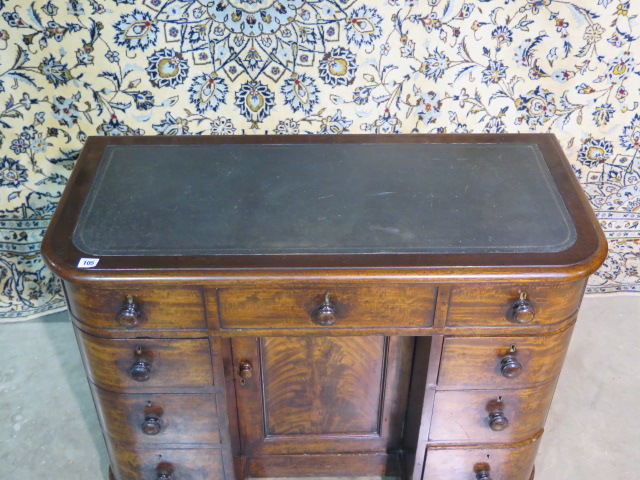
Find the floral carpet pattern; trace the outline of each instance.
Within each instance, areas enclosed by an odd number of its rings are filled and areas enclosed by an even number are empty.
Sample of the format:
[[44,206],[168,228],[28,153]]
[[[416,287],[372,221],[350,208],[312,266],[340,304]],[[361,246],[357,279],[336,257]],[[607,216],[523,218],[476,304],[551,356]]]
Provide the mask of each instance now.
[[553,132],[558,136],[609,238],[611,252],[604,266],[590,279],[589,292],[640,291],[640,7],[637,2],[617,0],[572,1],[560,0],[275,0],[0,0],[0,318],[27,318],[64,306],[60,286],[39,257],[39,243],[87,135],[198,135],[454,132]]

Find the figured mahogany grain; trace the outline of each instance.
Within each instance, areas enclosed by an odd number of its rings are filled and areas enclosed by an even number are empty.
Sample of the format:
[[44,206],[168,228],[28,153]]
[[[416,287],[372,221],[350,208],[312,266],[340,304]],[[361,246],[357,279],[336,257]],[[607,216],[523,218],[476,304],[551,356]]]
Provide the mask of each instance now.
[[[452,287],[446,323],[448,327],[471,327],[475,326],[492,327],[538,327],[542,325],[554,325],[565,321],[577,312],[581,301],[584,288],[584,281],[549,285],[530,285],[514,283],[509,285],[464,285]],[[532,302],[535,310],[535,317],[530,323],[520,324],[512,320],[510,313],[513,305],[519,298],[522,293],[526,293],[528,300]]]
[[[429,438],[431,442],[467,444],[480,443],[514,443],[526,440],[542,429],[548,412],[555,387],[555,380],[538,387],[515,390],[479,390],[457,391],[436,391],[435,400]],[[489,412],[499,409],[508,420],[508,425],[503,431],[493,431],[489,424]]]
[[[212,372],[209,339],[107,339],[89,335],[76,328],[76,334],[81,351],[83,355],[88,376],[95,384],[105,389],[116,392],[158,392],[211,391],[214,385]],[[147,358],[150,364],[151,374],[148,380],[144,382],[135,381],[129,374],[130,367],[140,357]],[[143,354],[138,355],[136,351],[139,346]]]
[[[315,328],[319,329],[342,328],[391,327],[427,327],[432,325],[437,288],[426,285],[417,286],[407,285],[398,286],[388,285],[364,286],[351,286],[326,284],[308,288],[266,289],[236,288],[218,290],[218,307],[221,329],[283,328]],[[322,304],[327,292],[336,312],[336,323],[330,327],[321,326],[314,322],[318,306]],[[208,302],[213,302],[215,297],[208,293]]]
[[[559,374],[562,367],[573,329],[573,324],[553,334],[539,336],[473,337],[449,337],[445,339],[438,380],[438,389],[473,389],[524,388],[548,382]],[[522,373],[514,378],[506,378],[501,371],[501,359],[510,352],[513,345],[516,350],[515,357],[522,366]]]
[[291,435],[368,434],[377,435],[380,429],[379,420],[382,398],[382,374],[386,343],[384,337],[336,337],[322,338],[300,337],[271,337],[263,339],[261,343],[264,403],[266,416],[266,434],[270,436]]
[[[232,340],[234,359],[240,432],[244,454],[248,456],[282,454],[324,453],[330,451],[355,452],[382,452],[401,447],[402,424],[405,416],[411,360],[413,353],[413,339],[409,337],[271,337],[259,339],[237,338]],[[240,362],[249,361],[253,368],[253,377],[241,379],[238,373]]]
[[157,480],[160,472],[171,472],[171,480],[220,480],[225,478],[225,472],[222,459],[222,450],[211,448],[204,449],[200,448],[188,449],[166,448],[144,448],[134,444],[114,443],[108,444],[109,453],[112,460],[111,466],[116,480]]
[[[207,326],[204,311],[203,295],[199,288],[175,287],[158,287],[131,285],[118,289],[112,289],[96,288],[65,282],[70,313],[81,323],[97,329],[133,331],[166,330],[186,330],[191,329],[206,330]],[[123,309],[130,294],[140,313],[139,325],[128,328],[121,325],[118,321],[118,313]]]
[[[117,394],[93,386],[92,392],[101,421],[105,432],[115,440],[122,442],[133,442],[137,444],[179,443],[202,444],[220,444],[218,413],[215,395],[143,394]],[[155,435],[148,435],[142,432],[141,425],[149,414],[156,415],[160,420],[160,432]]]
[[466,447],[431,447],[427,449],[424,473],[424,480],[476,480],[475,472],[483,466],[488,466],[490,475],[492,480],[529,480],[533,470],[535,456],[539,446],[541,432],[530,440],[517,444],[498,446],[481,445]]

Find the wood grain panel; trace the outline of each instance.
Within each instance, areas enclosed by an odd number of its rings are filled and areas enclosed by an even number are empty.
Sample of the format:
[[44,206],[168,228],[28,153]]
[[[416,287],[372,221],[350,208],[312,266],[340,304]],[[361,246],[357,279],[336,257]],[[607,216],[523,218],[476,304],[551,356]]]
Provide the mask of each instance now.
[[379,434],[386,341],[384,337],[268,337],[261,340],[263,386],[266,417],[266,436],[289,435],[370,434]]
[[477,446],[466,448],[451,448],[429,447],[427,450],[424,474],[424,480],[474,480],[476,477],[475,473],[482,468],[488,469],[492,480],[529,480],[533,469],[535,456],[539,445],[540,433],[531,440],[520,444],[499,447]]
[[[137,339],[133,340],[125,339],[117,340],[91,336],[76,328],[76,334],[80,348],[84,358],[88,376],[98,386],[116,392],[139,392],[150,391],[187,393],[180,389],[203,390],[212,390],[213,382],[209,339]],[[148,380],[143,382],[133,380],[129,372],[132,365],[141,357],[148,360],[151,374]],[[140,347],[141,354],[135,352]]]
[[[271,337],[259,339],[241,338],[232,339],[240,436],[243,452],[247,457],[286,454],[290,455],[335,452],[381,453],[401,448],[401,436],[406,409],[413,345],[412,337]],[[243,362],[251,362],[253,374],[251,378],[243,379],[239,376],[239,365]]]
[[[203,298],[201,290],[196,287],[164,287],[128,286],[116,290],[81,286],[65,281],[69,309],[72,315],[81,323],[96,328],[108,330],[138,330],[142,331],[155,329],[168,330],[207,329]],[[117,318],[119,313],[124,307],[130,294],[139,310],[139,326],[127,328],[120,325]]]
[[[92,391],[98,412],[105,432],[117,441],[140,444],[177,443],[202,444],[220,444],[220,435],[216,399],[214,395],[138,394],[129,394],[125,395],[112,393],[94,386]],[[155,415],[159,418],[161,429],[156,435],[145,435],[141,427],[147,415]]]
[[[397,327],[427,327],[433,325],[433,316],[437,289],[432,286],[396,286],[381,284],[382,285],[352,287],[327,285],[310,288],[268,289],[235,288],[218,290],[220,323],[222,329],[279,328],[306,328],[329,329],[345,327],[350,328]],[[313,321],[317,307],[323,302],[326,293],[330,294],[331,302],[335,305],[337,321],[332,327],[325,327],[318,325]],[[215,297],[207,293],[208,303],[212,302]]]
[[[515,283],[501,286],[483,284],[456,286],[452,289],[447,318],[447,327],[521,327],[525,326],[532,327],[555,324],[566,320],[577,312],[582,298],[584,287],[584,281],[570,283],[549,285],[528,285]],[[519,298],[521,293],[527,293],[527,299],[533,303],[536,315],[530,324],[519,324],[511,320],[509,314],[513,305]]]
[[[429,439],[434,442],[467,443],[514,443],[526,440],[542,429],[548,412],[555,387],[555,380],[537,388],[514,390],[452,391],[437,391],[435,397],[435,401]],[[489,412],[499,409],[508,420],[508,427],[502,431],[492,431],[489,425]],[[502,402],[497,401],[501,398]]]
[[[548,382],[559,374],[562,367],[573,329],[572,325],[554,334],[534,337],[450,337],[445,339],[438,381],[438,389],[524,388]],[[513,345],[516,350],[515,357],[522,366],[522,373],[514,378],[507,378],[501,374],[501,361]]]
[[233,477],[225,477],[222,458],[222,449],[195,449],[141,448],[135,445],[112,442],[108,446],[112,467],[116,480],[154,480],[161,478],[159,474],[163,472],[170,473],[170,477],[161,477],[180,480],[215,480]]

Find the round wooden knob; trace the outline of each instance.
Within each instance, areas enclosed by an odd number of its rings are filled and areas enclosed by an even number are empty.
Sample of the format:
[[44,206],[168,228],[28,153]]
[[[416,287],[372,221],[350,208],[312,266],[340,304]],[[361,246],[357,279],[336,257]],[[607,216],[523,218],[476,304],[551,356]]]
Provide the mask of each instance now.
[[253,369],[252,364],[248,361],[241,361],[240,363],[239,374],[243,379],[248,379],[252,377],[253,375]]
[[153,436],[159,434],[161,430],[161,421],[159,416],[152,414],[145,416],[144,421],[141,426],[142,432],[146,435]]
[[492,431],[503,431],[509,426],[509,422],[505,415],[504,417],[504,413],[501,409],[497,409],[490,412],[489,417],[489,425]]
[[501,361],[501,372],[504,377],[509,378],[516,378],[521,374],[523,369],[521,365],[513,354],[508,354],[503,357]]
[[129,373],[132,379],[138,382],[143,382],[147,381],[150,377],[151,373],[151,365],[149,361],[143,358],[138,358],[129,369]]
[[511,320],[516,323],[527,324],[534,320],[535,314],[533,303],[527,299],[527,293],[522,293],[517,301],[513,304],[511,312]]
[[483,470],[480,470],[476,471],[476,480],[491,480],[491,478],[489,470],[481,469]]
[[172,464],[167,462],[162,462],[157,465],[156,472],[156,480],[171,480],[174,472],[174,468]]
[[121,326],[127,328],[133,328],[138,326],[140,322],[140,309],[138,305],[134,302],[133,296],[129,295],[125,304],[122,310],[118,313],[117,318],[118,321]]
[[314,318],[314,322],[319,325],[324,326],[329,326],[334,325],[337,319],[335,305],[331,303],[329,293],[327,293],[323,302],[319,306],[316,310]]

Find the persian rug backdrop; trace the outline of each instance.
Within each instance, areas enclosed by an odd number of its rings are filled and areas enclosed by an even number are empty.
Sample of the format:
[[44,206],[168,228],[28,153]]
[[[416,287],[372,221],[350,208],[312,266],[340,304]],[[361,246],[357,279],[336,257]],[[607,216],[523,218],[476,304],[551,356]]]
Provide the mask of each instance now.
[[559,138],[609,237],[611,252],[605,264],[589,283],[589,292],[640,291],[640,89],[639,2],[608,0],[587,2],[552,0],[387,0],[383,1],[333,0],[0,0],[0,318],[27,318],[64,306],[60,287],[39,257],[39,243],[77,156],[87,135],[201,135],[453,132],[554,132]]

